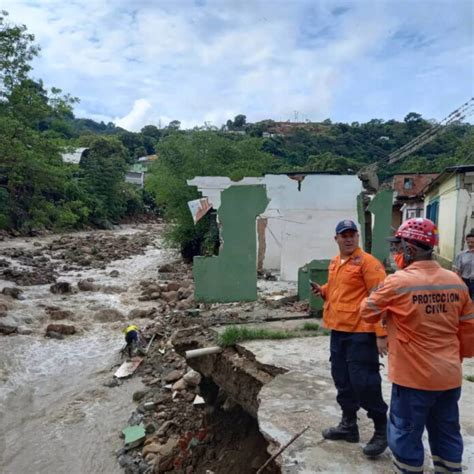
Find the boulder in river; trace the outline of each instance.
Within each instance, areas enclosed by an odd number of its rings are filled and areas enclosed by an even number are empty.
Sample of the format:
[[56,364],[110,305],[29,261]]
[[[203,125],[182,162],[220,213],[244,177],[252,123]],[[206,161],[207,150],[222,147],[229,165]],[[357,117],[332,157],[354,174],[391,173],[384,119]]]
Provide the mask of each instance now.
[[100,322],[106,323],[107,322],[111,322],[120,321],[124,319],[124,314],[119,311],[115,309],[109,308],[105,309],[103,309],[96,312],[95,315],[95,319]]
[[50,286],[50,291],[54,294],[65,294],[72,293],[72,287],[70,283],[64,281],[60,281]]
[[4,287],[2,290],[2,294],[9,296],[15,299],[23,299],[23,292],[20,288],[12,287]]
[[17,332],[17,326],[0,322],[0,334],[9,335]]
[[75,327],[71,325],[61,324],[49,324],[46,329],[46,333],[53,332],[58,333],[64,335],[71,335],[76,333],[76,329]]
[[99,287],[95,284],[93,279],[92,278],[88,278],[88,279],[81,280],[78,282],[78,286],[79,290],[84,291],[97,291]]

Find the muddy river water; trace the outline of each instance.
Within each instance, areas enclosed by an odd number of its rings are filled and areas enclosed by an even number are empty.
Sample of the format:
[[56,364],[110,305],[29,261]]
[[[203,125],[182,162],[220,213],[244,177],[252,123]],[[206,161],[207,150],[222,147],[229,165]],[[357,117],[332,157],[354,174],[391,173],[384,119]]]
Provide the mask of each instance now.
[[[157,276],[157,266],[173,257],[171,252],[163,249],[160,238],[161,226],[137,225],[109,231],[112,235],[133,235],[143,231],[153,233],[153,244],[146,248],[145,254],[111,262],[106,269],[91,269],[80,271],[60,272],[60,280],[74,284],[81,279],[91,277],[100,285],[113,285],[122,289],[116,292],[106,293],[101,291],[79,292],[67,295],[54,295],[49,290],[49,285],[22,287],[25,299],[15,302],[8,315],[11,321],[20,326],[25,334],[0,337],[0,472],[7,474],[47,473],[51,474],[118,473],[123,472],[116,461],[115,451],[124,445],[119,435],[133,410],[132,393],[142,387],[138,377],[129,379],[116,388],[106,386],[121,361],[119,352],[123,344],[121,330],[128,320],[103,323],[97,322],[92,315],[100,309],[115,309],[126,315],[133,309],[152,307],[151,302],[137,301],[140,280]],[[49,321],[42,305],[53,305],[74,312],[73,320],[64,322],[75,326],[79,333],[61,340],[44,338],[44,330]],[[12,247],[30,249],[35,242],[43,244],[54,237],[18,239],[0,242],[0,257],[3,249]],[[0,288],[16,286],[13,282],[0,281]],[[113,278],[109,275],[112,270],[118,270],[118,276]]]

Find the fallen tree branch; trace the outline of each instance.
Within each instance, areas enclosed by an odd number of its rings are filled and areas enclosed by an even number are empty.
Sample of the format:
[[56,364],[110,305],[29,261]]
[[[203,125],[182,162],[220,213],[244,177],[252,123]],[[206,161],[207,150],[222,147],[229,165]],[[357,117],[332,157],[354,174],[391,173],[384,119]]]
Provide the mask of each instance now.
[[258,469],[256,474],[261,474],[266,467],[275,459],[289,446],[297,439],[306,431],[311,427],[308,425],[302,430],[296,434],[278,451],[272,456]]

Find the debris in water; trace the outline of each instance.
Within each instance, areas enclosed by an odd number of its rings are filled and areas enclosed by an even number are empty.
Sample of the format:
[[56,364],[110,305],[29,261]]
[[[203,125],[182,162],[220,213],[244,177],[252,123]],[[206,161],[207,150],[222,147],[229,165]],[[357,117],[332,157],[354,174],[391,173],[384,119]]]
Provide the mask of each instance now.
[[115,373],[114,376],[118,378],[122,378],[130,376],[134,373],[143,360],[143,358],[139,357],[135,357],[128,361],[124,362]]

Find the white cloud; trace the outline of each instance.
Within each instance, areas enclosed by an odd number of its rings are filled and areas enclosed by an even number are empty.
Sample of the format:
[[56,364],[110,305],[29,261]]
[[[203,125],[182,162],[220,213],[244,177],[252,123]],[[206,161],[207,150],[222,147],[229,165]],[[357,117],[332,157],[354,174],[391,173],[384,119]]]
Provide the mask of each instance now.
[[150,112],[153,106],[145,99],[137,99],[134,103],[131,111],[123,117],[115,119],[116,125],[131,131],[138,131],[144,126],[148,123]]
[[4,0],[2,7],[10,11],[12,21],[26,24],[42,46],[42,56],[35,61],[34,76],[43,78],[47,86],[55,85],[81,99],[77,114],[113,120],[115,116],[123,127],[140,128],[146,122],[165,125],[176,118],[186,127],[201,125],[207,120],[218,126],[238,113],[245,113],[250,122],[267,118],[287,120],[293,118],[295,110],[307,119],[320,120],[329,117],[340,121],[367,120],[374,117],[401,118],[409,111],[416,110],[429,117],[441,118],[472,95],[473,74],[472,11],[470,0],[458,0],[455,8],[450,0],[432,2],[418,1],[408,2],[374,1],[252,0],[209,0],[202,5],[190,0],[171,2],[163,0],[78,0],[71,2],[56,0]]

